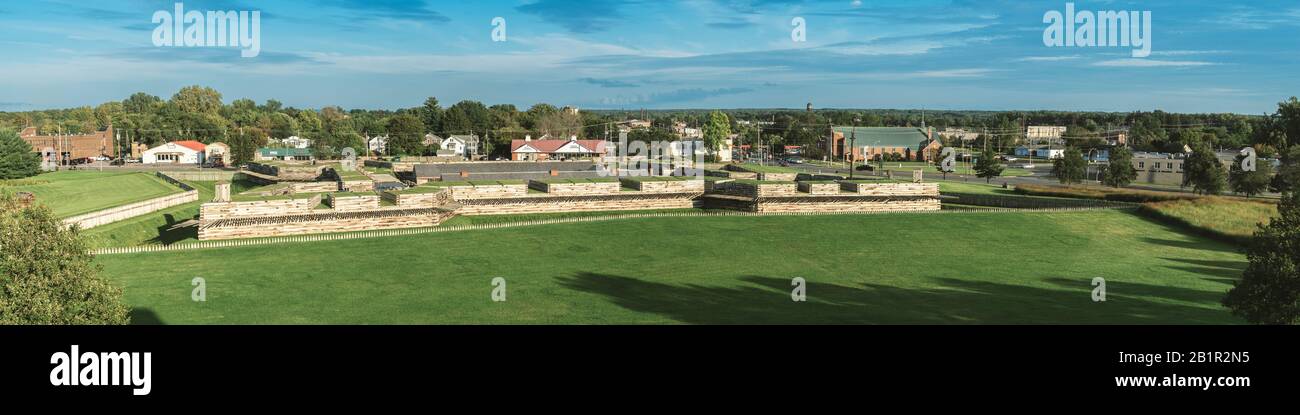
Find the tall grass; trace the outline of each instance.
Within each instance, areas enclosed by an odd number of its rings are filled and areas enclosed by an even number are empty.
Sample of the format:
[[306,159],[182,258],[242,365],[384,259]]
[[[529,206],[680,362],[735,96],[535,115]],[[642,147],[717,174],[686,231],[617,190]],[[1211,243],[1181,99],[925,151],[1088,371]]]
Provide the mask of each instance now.
[[1026,195],[1060,197],[1091,199],[1125,202],[1142,203],[1197,199],[1203,197],[1198,195],[1186,193],[1162,192],[1131,189],[1088,186],[1067,187],[1026,184],[1021,184],[1016,186],[1015,192]]
[[1267,225],[1273,216],[1277,215],[1277,205],[1273,202],[1215,197],[1202,197],[1202,198],[1157,202],[1144,204],[1138,211],[1148,216],[1175,225],[1187,228],[1209,237],[1240,245],[1248,244],[1259,224]]

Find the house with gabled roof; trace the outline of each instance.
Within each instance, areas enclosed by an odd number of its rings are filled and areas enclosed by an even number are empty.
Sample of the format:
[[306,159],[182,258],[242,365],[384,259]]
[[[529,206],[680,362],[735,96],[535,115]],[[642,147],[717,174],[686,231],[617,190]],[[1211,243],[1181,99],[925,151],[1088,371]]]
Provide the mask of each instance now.
[[536,140],[527,137],[522,140],[512,140],[511,149],[512,160],[544,160],[567,159],[577,159],[599,157],[604,155],[606,151],[606,142],[601,140],[579,140],[574,137],[567,140],[556,140],[552,139]]
[[143,153],[141,162],[144,164],[201,164],[205,163],[206,157],[206,145],[198,141],[190,140],[182,140],[170,142],[148,149]]
[[480,140],[478,135],[451,135],[441,141],[440,146],[440,156],[444,150],[449,154],[469,158],[479,154],[479,148]]

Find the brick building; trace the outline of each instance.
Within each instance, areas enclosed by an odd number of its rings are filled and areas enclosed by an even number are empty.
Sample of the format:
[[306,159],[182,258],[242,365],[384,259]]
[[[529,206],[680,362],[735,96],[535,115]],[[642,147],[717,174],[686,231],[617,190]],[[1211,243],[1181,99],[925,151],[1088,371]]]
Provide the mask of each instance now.
[[114,131],[111,124],[106,130],[90,134],[74,135],[39,135],[35,127],[24,128],[20,133],[20,137],[32,146],[34,152],[40,153],[46,149],[54,149],[54,161],[63,162],[83,158],[104,156],[112,158],[117,157],[117,149],[114,143]]

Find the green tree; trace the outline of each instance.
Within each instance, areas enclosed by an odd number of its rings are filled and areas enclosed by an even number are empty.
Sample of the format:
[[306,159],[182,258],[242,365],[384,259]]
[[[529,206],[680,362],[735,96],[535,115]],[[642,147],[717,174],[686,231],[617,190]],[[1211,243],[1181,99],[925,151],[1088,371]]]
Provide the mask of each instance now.
[[1086,173],[1086,165],[1081,152],[1078,148],[1072,147],[1068,147],[1064,153],[1063,157],[1054,161],[1053,164],[1052,174],[1057,177],[1059,182],[1066,185],[1081,183],[1085,177]]
[[1003,173],[1004,168],[992,149],[984,149],[976,162],[975,169],[977,177],[986,178],[986,183],[991,182],[991,178],[999,177]]
[[718,111],[714,111],[709,114],[708,122],[703,127],[703,139],[705,147],[715,155],[727,137],[731,135],[731,123],[730,119],[725,113]]
[[227,143],[230,147],[231,155],[231,163],[235,166],[243,165],[254,160],[255,153],[258,149],[257,139],[248,131],[241,129],[230,136]]
[[1280,215],[1273,218],[1267,226],[1260,224],[1247,249],[1248,264],[1240,280],[1235,282],[1222,302],[1234,314],[1254,324],[1295,324],[1300,318],[1300,192],[1292,192],[1284,195],[1278,209]]
[[414,115],[404,114],[392,117],[387,124],[387,129],[389,136],[387,144],[387,152],[392,155],[418,155],[424,152],[423,138],[424,134],[424,123]]
[[75,228],[69,229],[43,205],[24,206],[12,195],[0,194],[0,234],[5,235],[0,241],[0,324],[125,324],[129,322],[128,309],[121,300],[121,290],[98,276],[99,268]]
[[170,103],[176,106],[181,112],[195,114],[215,114],[222,109],[222,95],[214,89],[209,87],[195,86],[189,86],[183,88],[172,97]]
[[1191,154],[1184,160],[1184,169],[1183,186],[1192,186],[1196,193],[1210,195],[1220,194],[1226,186],[1226,170],[1210,148],[1209,144],[1202,142],[1197,142]]
[[1291,192],[1295,190],[1296,184],[1300,183],[1300,145],[1288,147],[1280,153],[1281,166],[1277,169],[1277,174],[1273,177],[1270,183],[1270,189],[1276,193]]
[[441,126],[440,122],[443,112],[438,100],[436,97],[428,97],[422,106],[418,110],[419,116],[424,126],[426,131],[440,131]]
[[1279,107],[1277,115],[1279,124],[1278,128],[1285,134],[1285,145],[1300,145],[1300,100],[1293,96],[1288,100],[1279,103]]
[[1137,178],[1137,174],[1136,170],[1132,165],[1132,153],[1128,148],[1122,147],[1116,147],[1110,151],[1109,162],[1105,174],[1102,180],[1103,184],[1119,188],[1127,185]]
[[1246,156],[1238,155],[1231,167],[1228,178],[1229,187],[1236,193],[1244,194],[1248,198],[1265,192],[1269,186],[1273,170],[1271,163],[1259,158],[1253,171],[1244,171],[1241,166]]
[[40,173],[40,155],[34,151],[32,145],[21,139],[16,132],[6,129],[0,129],[0,179],[15,179],[33,176]]

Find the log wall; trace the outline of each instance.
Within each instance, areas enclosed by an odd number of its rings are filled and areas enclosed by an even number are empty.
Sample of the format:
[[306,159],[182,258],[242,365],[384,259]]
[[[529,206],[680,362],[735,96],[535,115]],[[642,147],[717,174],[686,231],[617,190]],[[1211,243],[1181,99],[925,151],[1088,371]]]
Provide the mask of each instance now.
[[841,182],[841,188],[846,191],[864,195],[891,196],[939,196],[939,191],[938,184],[934,183],[863,183]]
[[545,192],[552,195],[569,196],[598,195],[605,195],[618,194],[622,187],[620,182],[589,182],[567,183],[550,183],[534,180],[530,180],[528,186],[533,189]]
[[699,193],[684,193],[682,194],[666,194],[620,197],[536,197],[517,199],[482,199],[461,201],[462,205],[456,212],[465,215],[495,215],[570,212],[579,211],[607,211],[681,209],[696,207]]
[[436,226],[451,215],[445,212],[434,209],[409,209],[365,212],[316,214],[267,218],[250,218],[201,224],[199,232],[199,240],[210,240],[244,238],[359,231],[366,230]]
[[216,203],[205,203],[201,206],[200,213],[201,221],[206,221],[247,217],[269,217],[311,213],[320,203],[323,195],[316,195],[311,198],[240,202]]

